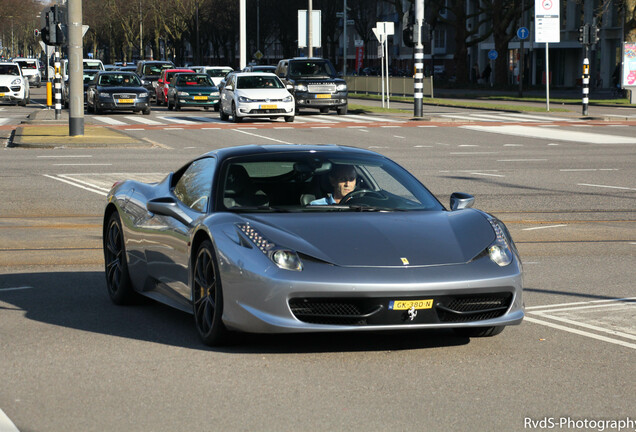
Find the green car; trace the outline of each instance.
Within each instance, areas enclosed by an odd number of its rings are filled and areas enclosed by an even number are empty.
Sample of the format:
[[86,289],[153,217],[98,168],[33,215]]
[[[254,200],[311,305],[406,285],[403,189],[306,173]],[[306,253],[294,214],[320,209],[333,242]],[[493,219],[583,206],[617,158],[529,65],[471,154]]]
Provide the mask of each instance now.
[[218,89],[207,74],[203,73],[177,73],[174,77],[169,85],[167,99],[167,106],[169,110],[175,109],[179,110],[183,107],[202,107],[207,110],[212,106],[217,112],[219,109],[219,104],[220,94]]

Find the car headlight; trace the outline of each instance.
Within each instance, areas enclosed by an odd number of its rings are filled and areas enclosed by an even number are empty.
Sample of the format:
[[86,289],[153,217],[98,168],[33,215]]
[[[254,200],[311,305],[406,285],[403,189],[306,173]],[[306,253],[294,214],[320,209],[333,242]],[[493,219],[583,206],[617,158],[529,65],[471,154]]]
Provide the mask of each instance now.
[[219,97],[220,93],[218,92],[212,92],[210,95],[210,96],[215,97]]
[[184,91],[180,91],[176,94],[179,96],[189,96],[189,93]]
[[138,98],[146,98],[150,95],[147,93],[140,93],[138,96]]
[[308,90],[306,85],[302,84],[298,84],[294,86],[295,90],[295,91],[306,92]]
[[494,217],[489,217],[488,220],[494,231],[496,236],[495,240],[487,249],[490,259],[498,265],[503,267],[508,265],[512,262],[513,257],[516,252],[514,244],[504,224]]
[[347,89],[347,85],[345,84],[339,84],[336,86],[336,90],[340,92],[341,91],[346,91]]
[[283,102],[292,102],[293,100],[292,96],[291,95],[286,97],[283,100]]
[[252,102],[252,100],[248,98],[243,96],[239,96],[238,99],[239,102],[246,103]]
[[22,79],[18,78],[14,80],[11,83],[11,85],[21,85],[22,83]]
[[280,268],[287,270],[298,271],[303,271],[302,263],[298,254],[294,251],[280,247],[266,238],[249,224],[238,224],[236,225],[239,229],[252,243],[256,247],[268,257],[273,262]]

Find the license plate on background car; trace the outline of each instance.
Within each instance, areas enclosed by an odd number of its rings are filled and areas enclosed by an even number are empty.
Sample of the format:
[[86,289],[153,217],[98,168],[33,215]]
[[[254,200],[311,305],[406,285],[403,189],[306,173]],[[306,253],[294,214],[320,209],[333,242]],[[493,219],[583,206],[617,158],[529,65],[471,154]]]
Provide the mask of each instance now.
[[260,105],[260,109],[277,109],[277,105]]
[[207,100],[208,98],[208,96],[194,96],[194,100]]
[[5,95],[5,93],[0,93],[0,97],[4,97]]
[[134,99],[119,99],[118,98],[117,103],[134,103]]
[[426,309],[431,309],[433,304],[433,299],[425,299],[423,300],[394,300],[389,302],[389,310],[408,310],[412,308],[417,310]]
[[329,94],[318,94],[317,93],[316,98],[324,99],[331,98],[331,95]]

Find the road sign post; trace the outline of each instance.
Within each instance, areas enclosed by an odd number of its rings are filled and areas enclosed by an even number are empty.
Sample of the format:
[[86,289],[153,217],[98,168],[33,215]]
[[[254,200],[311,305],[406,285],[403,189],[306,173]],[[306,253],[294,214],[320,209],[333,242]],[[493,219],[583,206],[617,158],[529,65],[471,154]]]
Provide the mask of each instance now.
[[560,42],[560,8],[558,0],[535,0],[535,43],[545,43],[546,93],[546,110],[549,111],[549,83],[550,79],[549,68],[549,43],[556,43]]
[[518,90],[519,97],[523,97],[523,83],[525,66],[524,65],[524,41],[528,38],[529,34],[529,30],[525,27],[520,27],[517,32],[517,36],[520,40],[520,48],[519,69],[518,73],[519,83],[519,92]]

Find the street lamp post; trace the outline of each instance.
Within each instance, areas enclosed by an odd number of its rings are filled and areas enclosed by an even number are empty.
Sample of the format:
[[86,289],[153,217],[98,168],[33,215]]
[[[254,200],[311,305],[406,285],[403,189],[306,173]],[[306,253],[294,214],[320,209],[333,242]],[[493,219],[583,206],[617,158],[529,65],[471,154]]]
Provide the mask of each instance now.
[[139,0],[139,16],[140,34],[139,38],[140,38],[139,44],[140,54],[139,52],[140,60],[144,60],[145,56],[145,54],[143,51],[143,23],[142,8],[142,4],[141,0]]

